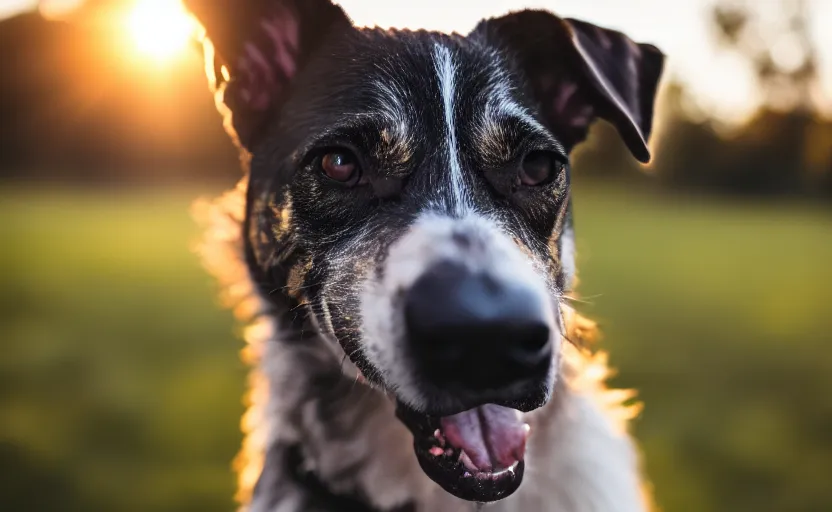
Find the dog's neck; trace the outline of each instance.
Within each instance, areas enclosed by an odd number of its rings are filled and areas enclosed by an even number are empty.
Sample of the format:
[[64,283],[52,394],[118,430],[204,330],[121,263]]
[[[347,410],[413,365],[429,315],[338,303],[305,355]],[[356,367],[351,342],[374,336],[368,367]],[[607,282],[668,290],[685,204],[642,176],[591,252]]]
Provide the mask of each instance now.
[[[263,509],[259,503],[274,503],[273,493],[285,494],[285,480],[306,489],[315,501],[323,500],[330,504],[319,507],[325,510],[408,510],[421,496],[431,493],[434,485],[420,469],[413,453],[411,433],[396,419],[393,402],[381,392],[351,377],[351,363],[338,355],[332,340],[313,335],[295,343],[299,333],[280,331],[279,326],[262,352],[260,368],[268,384],[268,396],[264,405],[264,420],[269,425],[266,434],[267,455],[263,465],[263,472],[253,498],[252,510],[275,510],[272,506]],[[314,330],[314,326],[307,325],[308,332]]]

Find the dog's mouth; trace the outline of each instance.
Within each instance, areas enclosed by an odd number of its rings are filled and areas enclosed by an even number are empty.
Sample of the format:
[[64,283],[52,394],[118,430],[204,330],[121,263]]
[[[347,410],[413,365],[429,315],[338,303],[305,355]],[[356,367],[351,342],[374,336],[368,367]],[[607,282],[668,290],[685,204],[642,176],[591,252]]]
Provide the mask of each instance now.
[[479,502],[492,502],[508,497],[518,489],[523,479],[525,449],[530,427],[522,419],[522,413],[514,409],[493,404],[486,404],[454,415],[442,417],[421,414],[399,404],[397,414],[414,434],[414,449],[421,467],[428,476],[448,492],[462,499]]

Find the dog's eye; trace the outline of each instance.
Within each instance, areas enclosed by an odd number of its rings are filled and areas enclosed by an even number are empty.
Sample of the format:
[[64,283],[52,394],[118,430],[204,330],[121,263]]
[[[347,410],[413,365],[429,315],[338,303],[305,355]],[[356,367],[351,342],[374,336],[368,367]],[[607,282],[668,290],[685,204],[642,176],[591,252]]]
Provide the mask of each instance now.
[[550,182],[563,170],[564,164],[555,153],[544,151],[532,151],[525,156],[522,163],[520,171],[520,180],[523,185],[530,186],[538,186],[546,184]]
[[323,173],[329,178],[335,181],[343,183],[349,183],[354,182],[359,173],[359,168],[357,160],[353,154],[346,150],[337,150],[326,153],[321,157],[320,166]]

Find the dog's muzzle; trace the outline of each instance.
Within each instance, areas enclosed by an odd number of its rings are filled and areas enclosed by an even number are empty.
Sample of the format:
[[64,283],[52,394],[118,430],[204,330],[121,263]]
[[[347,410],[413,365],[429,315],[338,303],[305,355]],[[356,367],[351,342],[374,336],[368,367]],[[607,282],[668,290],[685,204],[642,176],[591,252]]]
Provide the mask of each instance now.
[[530,431],[523,414],[543,406],[550,398],[556,374],[559,346],[557,301],[552,298],[546,279],[523,250],[495,221],[475,216],[458,219],[428,215],[418,220],[389,250],[383,272],[374,274],[363,297],[363,317],[367,343],[365,354],[382,372],[385,383],[397,400],[397,414],[413,433],[415,454],[424,472],[447,491],[469,501],[488,502],[506,498],[518,489],[523,479],[526,446]]
[[462,498],[474,501],[494,501],[508,496],[518,488],[523,478],[525,447],[530,430],[519,410],[499,404],[512,403],[528,396],[527,390],[545,380],[553,361],[551,334],[544,302],[538,293],[523,284],[502,279],[485,271],[473,271],[462,265],[451,262],[439,262],[425,272],[405,294],[404,311],[408,349],[422,377],[437,388],[459,397],[473,407],[464,411],[444,416],[429,416],[400,411],[400,416],[414,431],[416,453],[423,470],[448,491]]

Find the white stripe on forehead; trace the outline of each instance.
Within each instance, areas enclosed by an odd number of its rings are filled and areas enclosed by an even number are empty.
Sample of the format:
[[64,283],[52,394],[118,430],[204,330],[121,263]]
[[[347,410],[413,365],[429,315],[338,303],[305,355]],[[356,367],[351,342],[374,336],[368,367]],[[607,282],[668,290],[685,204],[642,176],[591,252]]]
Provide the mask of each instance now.
[[443,103],[446,134],[446,144],[449,158],[450,182],[453,203],[450,210],[459,216],[464,215],[468,203],[468,199],[459,158],[454,115],[455,109],[456,66],[453,61],[450,49],[440,44],[436,44],[434,52],[435,69],[438,76],[440,92],[442,97]]

